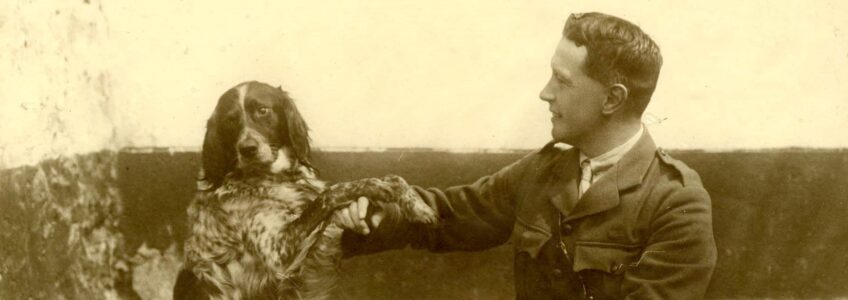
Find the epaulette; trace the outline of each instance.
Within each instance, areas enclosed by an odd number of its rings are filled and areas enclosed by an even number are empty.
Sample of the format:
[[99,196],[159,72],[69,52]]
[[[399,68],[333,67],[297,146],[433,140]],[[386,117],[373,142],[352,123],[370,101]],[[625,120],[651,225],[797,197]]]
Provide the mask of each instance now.
[[662,148],[657,148],[657,155],[661,161],[667,165],[672,166],[679,174],[683,182],[683,186],[689,186],[694,185],[701,186],[702,184],[700,177],[694,170],[689,167],[683,162],[672,157]]

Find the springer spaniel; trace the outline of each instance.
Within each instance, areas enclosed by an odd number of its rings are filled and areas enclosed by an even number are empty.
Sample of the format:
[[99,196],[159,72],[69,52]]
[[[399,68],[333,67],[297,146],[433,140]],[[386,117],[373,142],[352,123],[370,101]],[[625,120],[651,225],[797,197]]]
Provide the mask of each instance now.
[[306,124],[286,92],[263,83],[252,81],[239,84],[222,95],[208,123],[202,150],[202,168],[196,197],[188,208],[191,237],[184,243],[185,262],[174,289],[174,299],[323,299],[328,297],[334,284],[341,255],[340,240],[342,229],[334,223],[334,212],[348,205],[359,196],[368,196],[372,201],[397,203],[402,209],[404,217],[414,222],[436,224],[436,215],[400,177],[390,176],[380,179],[365,179],[328,186],[315,177],[315,171],[309,161],[310,145]]

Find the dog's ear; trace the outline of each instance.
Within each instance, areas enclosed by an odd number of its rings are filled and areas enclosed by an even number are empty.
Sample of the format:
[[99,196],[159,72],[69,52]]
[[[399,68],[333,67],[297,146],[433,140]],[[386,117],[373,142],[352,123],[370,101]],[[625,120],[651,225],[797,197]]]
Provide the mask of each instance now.
[[297,158],[298,162],[307,166],[311,166],[309,160],[310,150],[310,139],[308,133],[308,126],[300,114],[294,102],[282,88],[277,88],[281,94],[280,100],[285,120],[285,128],[282,135],[288,140],[288,144],[294,152],[295,157]]
[[221,133],[217,130],[218,123],[214,114],[208,121],[201,153],[201,170],[197,182],[197,189],[201,191],[211,190],[217,188],[222,182],[224,177],[228,171],[234,169],[235,156],[234,149],[229,149],[225,146],[226,142],[222,138]]

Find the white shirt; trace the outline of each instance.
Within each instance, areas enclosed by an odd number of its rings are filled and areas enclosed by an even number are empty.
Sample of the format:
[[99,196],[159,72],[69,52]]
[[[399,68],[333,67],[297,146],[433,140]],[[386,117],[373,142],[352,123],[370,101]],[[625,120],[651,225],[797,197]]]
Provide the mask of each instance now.
[[601,177],[608,173],[617,162],[628,152],[633,148],[643,134],[644,132],[644,126],[641,124],[639,130],[631,137],[627,141],[603,154],[590,158],[580,151],[579,156],[579,162],[583,165],[584,161],[588,160],[592,174],[590,182],[591,183],[597,182]]

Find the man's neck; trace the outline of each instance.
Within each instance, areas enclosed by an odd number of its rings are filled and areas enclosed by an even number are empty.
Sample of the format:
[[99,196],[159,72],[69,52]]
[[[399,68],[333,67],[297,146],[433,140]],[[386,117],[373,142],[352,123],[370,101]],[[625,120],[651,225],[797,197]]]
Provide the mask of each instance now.
[[584,142],[584,144],[577,147],[584,154],[589,157],[595,157],[605,153],[626,142],[638,132],[642,125],[641,122],[628,122],[630,123],[612,125],[602,128],[594,132],[590,139]]

